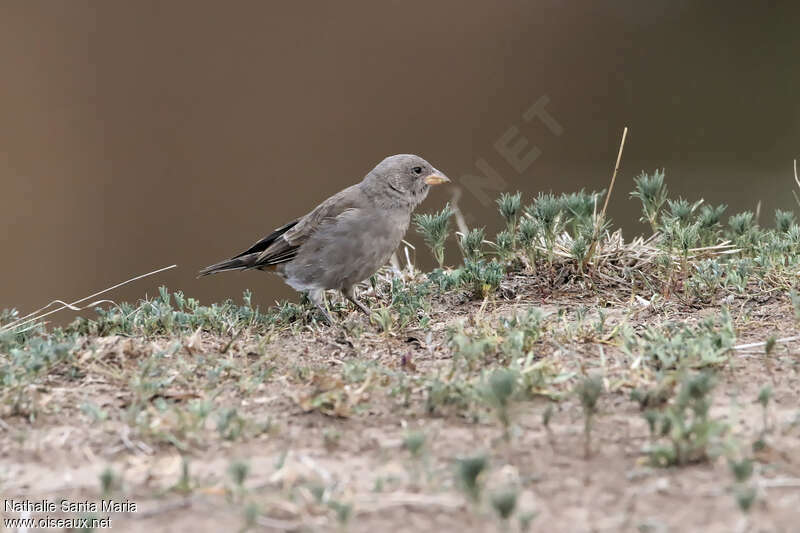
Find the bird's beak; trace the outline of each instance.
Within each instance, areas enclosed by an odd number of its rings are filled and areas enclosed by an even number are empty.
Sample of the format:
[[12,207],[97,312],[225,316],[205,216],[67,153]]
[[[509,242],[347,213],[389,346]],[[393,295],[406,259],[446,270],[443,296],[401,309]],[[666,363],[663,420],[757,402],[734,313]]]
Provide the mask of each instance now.
[[429,185],[437,185],[445,183],[450,183],[450,180],[442,173],[438,171],[434,171],[433,173],[424,178],[424,182]]

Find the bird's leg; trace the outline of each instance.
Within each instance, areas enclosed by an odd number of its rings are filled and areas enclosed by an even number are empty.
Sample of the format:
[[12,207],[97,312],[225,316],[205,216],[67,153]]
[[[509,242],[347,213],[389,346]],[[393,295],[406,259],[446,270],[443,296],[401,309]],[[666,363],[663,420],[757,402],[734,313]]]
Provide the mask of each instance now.
[[355,286],[351,285],[352,286],[344,287],[342,291],[346,298],[351,302],[359,309],[368,317],[371,317],[371,312],[367,306],[357,300],[355,293]]
[[311,301],[321,312],[329,325],[333,325],[333,320],[328,311],[325,304],[324,291],[321,289],[316,289],[308,292],[308,296]]

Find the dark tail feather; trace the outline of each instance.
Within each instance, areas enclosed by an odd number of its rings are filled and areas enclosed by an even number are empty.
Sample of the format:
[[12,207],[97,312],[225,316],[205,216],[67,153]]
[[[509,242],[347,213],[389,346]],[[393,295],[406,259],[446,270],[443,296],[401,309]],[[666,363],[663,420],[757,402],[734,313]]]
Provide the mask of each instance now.
[[284,249],[276,250],[278,257],[274,259],[270,257],[264,258],[259,263],[258,259],[262,252],[274,244],[277,239],[298,223],[299,219],[296,219],[277,229],[267,236],[255,243],[249,248],[231,259],[206,267],[199,272],[197,277],[228,271],[252,269],[274,269],[273,264],[288,261],[296,255],[296,246],[292,246],[284,241]]
[[198,278],[208,275],[222,272],[238,270],[243,270],[251,266],[256,254],[245,256],[223,261],[204,268],[198,272]]

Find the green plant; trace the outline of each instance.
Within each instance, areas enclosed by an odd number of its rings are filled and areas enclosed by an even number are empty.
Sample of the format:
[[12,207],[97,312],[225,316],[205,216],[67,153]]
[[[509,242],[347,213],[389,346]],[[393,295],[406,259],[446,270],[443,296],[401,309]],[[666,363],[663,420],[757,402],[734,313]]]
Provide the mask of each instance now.
[[[430,319],[430,304],[432,289],[432,284],[426,281],[409,283],[400,278],[392,278],[390,286],[391,301],[389,307],[397,316],[397,324],[401,329],[417,323],[424,328]],[[392,324],[383,320],[389,327],[387,331],[391,329]]]
[[598,376],[587,376],[576,386],[575,393],[579,399],[583,410],[584,420],[584,449],[585,457],[589,458],[591,454],[591,435],[592,421],[597,412],[597,403],[604,391],[604,387],[602,379]]
[[510,441],[510,435],[511,419],[510,410],[512,398],[516,387],[517,375],[514,371],[506,368],[500,368],[493,371],[489,378],[489,385],[487,389],[487,396],[490,403],[495,409],[498,418],[503,428],[503,436],[507,443]]
[[572,258],[576,263],[579,273],[583,275],[584,265],[588,258],[588,254],[590,247],[589,243],[583,236],[579,236],[573,240],[570,247],[570,254]]
[[725,266],[716,259],[706,259],[694,264],[695,271],[687,283],[687,288],[693,292],[695,296],[704,301],[714,303],[716,294],[721,286],[725,271]]
[[518,491],[512,487],[509,487],[493,492],[490,497],[491,504],[494,510],[503,521],[507,521],[513,513],[516,507],[518,495]]
[[748,513],[757,496],[756,489],[748,483],[752,476],[753,472],[753,462],[750,458],[745,458],[739,461],[735,461],[729,458],[728,463],[735,480],[733,492],[737,505],[743,513]]
[[791,303],[793,308],[795,319],[796,321],[800,322],[800,294],[792,288],[789,293]]
[[762,433],[766,433],[768,429],[768,409],[769,403],[772,397],[773,393],[772,387],[770,385],[766,385],[760,389],[760,390],[756,401],[761,405],[762,409]]
[[563,229],[567,221],[564,215],[564,208],[563,201],[555,196],[551,193],[539,193],[538,197],[534,200],[533,204],[525,208],[525,213],[535,221],[543,238],[547,252],[548,261],[552,266],[554,258],[554,248],[556,239]]
[[482,488],[481,475],[488,467],[488,460],[485,455],[480,454],[474,456],[463,458],[457,460],[457,475],[459,484],[473,503],[477,504],[480,500]]
[[484,228],[474,228],[460,237],[459,242],[460,247],[464,260],[477,261],[483,257],[482,245],[484,240]]
[[777,339],[775,335],[770,335],[765,342],[765,356],[770,356],[773,351],[776,345],[777,341]]
[[217,431],[225,440],[236,440],[243,434],[246,422],[244,418],[238,414],[238,410],[232,406],[221,410],[217,419]]
[[440,268],[442,268],[444,263],[444,256],[445,242],[449,235],[449,221],[454,212],[448,203],[441,211],[433,214],[420,214],[414,215],[414,220],[417,230],[422,236],[426,244],[430,249]]
[[779,209],[775,211],[775,226],[776,230],[782,233],[788,233],[791,227],[795,222],[795,217],[794,213],[790,211],[785,211]]
[[517,239],[521,246],[531,266],[535,266],[536,260],[538,256],[537,250],[537,246],[540,236],[540,228],[536,221],[530,217],[524,217],[519,223]]
[[655,170],[652,174],[643,173],[634,179],[635,186],[635,190],[630,193],[631,197],[639,198],[642,204],[642,209],[643,215],[640,221],[649,223],[654,233],[659,230],[658,221],[659,213],[667,199],[667,189],[664,183],[664,170]]
[[681,255],[681,271],[684,281],[688,278],[689,252],[696,244],[699,238],[699,230],[697,224],[685,225],[678,224],[672,228],[673,241],[676,245]]
[[667,199],[667,212],[661,215],[666,224],[674,223],[683,224],[688,224],[691,216],[701,204],[703,200],[699,200],[692,204],[687,199],[679,198],[676,200]]
[[370,317],[371,322],[377,326],[382,333],[390,334],[394,329],[394,318],[389,307],[382,307],[373,311]]
[[332,500],[328,502],[328,506],[336,513],[337,520],[341,526],[345,526],[349,521],[352,515],[353,508],[352,504],[341,502],[336,500]]
[[233,481],[235,486],[239,490],[243,490],[245,481],[250,471],[249,463],[240,460],[236,460],[231,463],[228,468],[228,473]]
[[736,483],[742,483],[747,481],[751,478],[753,471],[753,462],[750,458],[745,458],[739,461],[728,458],[728,464],[730,469],[734,476]]
[[649,422],[656,427],[656,441],[646,448],[652,465],[665,467],[675,465],[683,465],[707,460],[714,446],[718,444],[727,429],[726,425],[712,418],[709,413],[711,403],[710,393],[714,385],[713,377],[708,373],[687,375],[681,380],[680,389],[673,402],[655,417],[655,422]]
[[259,506],[254,502],[249,502],[245,505],[244,512],[244,525],[240,531],[240,533],[250,530],[257,526],[257,522],[259,517],[261,513]]
[[504,275],[504,270],[502,266],[495,261],[485,262],[483,259],[478,261],[465,261],[464,269],[461,275],[461,284],[471,287],[472,295],[477,298],[482,298],[487,296],[499,287]]
[[183,494],[188,494],[192,491],[193,487],[191,480],[189,461],[187,457],[183,456],[181,458],[181,474],[179,480],[171,489]]
[[497,234],[493,246],[500,262],[506,262],[514,255],[514,234],[507,230],[503,230]]
[[404,448],[408,450],[413,457],[419,457],[424,447],[426,439],[425,434],[419,431],[411,432],[406,435],[403,441]]
[[519,514],[518,518],[519,524],[519,529],[520,533],[527,533],[530,529],[532,522],[539,513],[536,511],[528,511]]
[[699,211],[696,219],[701,245],[708,246],[715,244],[719,237],[719,233],[721,229],[721,218],[727,208],[726,204],[722,204],[717,206],[703,205]]
[[730,217],[728,222],[730,237],[736,245],[747,250],[751,251],[757,241],[758,230],[754,214],[750,211],[746,211],[734,215]]
[[597,213],[600,201],[605,194],[605,190],[598,192],[587,192],[582,189],[580,191],[562,195],[560,200],[564,210],[568,213],[571,218],[571,232],[573,237],[576,237],[588,230],[591,234],[596,223]]
[[734,489],[735,498],[738,506],[743,513],[748,513],[756,499],[757,493],[756,488],[749,486],[741,486]]
[[107,466],[101,473],[99,477],[100,483],[100,490],[101,494],[104,498],[108,498],[114,490],[118,489],[121,484],[121,480],[111,466]]
[[524,312],[516,312],[509,316],[502,317],[500,320],[500,332],[506,340],[503,345],[503,349],[511,356],[517,357],[527,355],[532,349],[534,345],[541,337],[544,330],[546,314],[542,310],[535,307],[530,307]]
[[506,222],[507,230],[511,235],[514,235],[516,231],[517,223],[521,210],[521,194],[519,191],[514,194],[504,193],[496,200],[500,214]]
[[698,368],[719,365],[727,361],[727,356],[733,347],[736,338],[730,313],[724,308],[717,317],[707,317],[695,326],[691,326],[677,322],[669,322],[658,328],[651,326],[645,327],[641,334],[635,334],[631,331],[622,330],[623,342],[622,349],[632,357],[639,358],[659,369],[672,369],[680,367]]

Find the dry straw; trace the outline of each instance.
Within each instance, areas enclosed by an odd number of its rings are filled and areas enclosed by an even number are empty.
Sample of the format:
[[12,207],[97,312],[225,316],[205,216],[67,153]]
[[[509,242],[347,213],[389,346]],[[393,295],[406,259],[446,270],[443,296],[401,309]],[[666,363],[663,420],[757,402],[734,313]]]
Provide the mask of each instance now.
[[[178,267],[176,265],[171,265],[129,279],[70,303],[65,302],[57,299],[52,301],[39,309],[0,327],[0,333],[14,330],[20,332],[20,327],[31,324],[28,329],[33,328],[41,324],[41,320],[50,315],[65,309],[69,309],[75,311],[79,311],[88,307],[92,307],[109,300],[100,300],[92,302],[82,307],[78,305],[88,300],[96,297],[127,284],[170,269]],[[44,313],[41,312],[55,305],[61,305]]]

